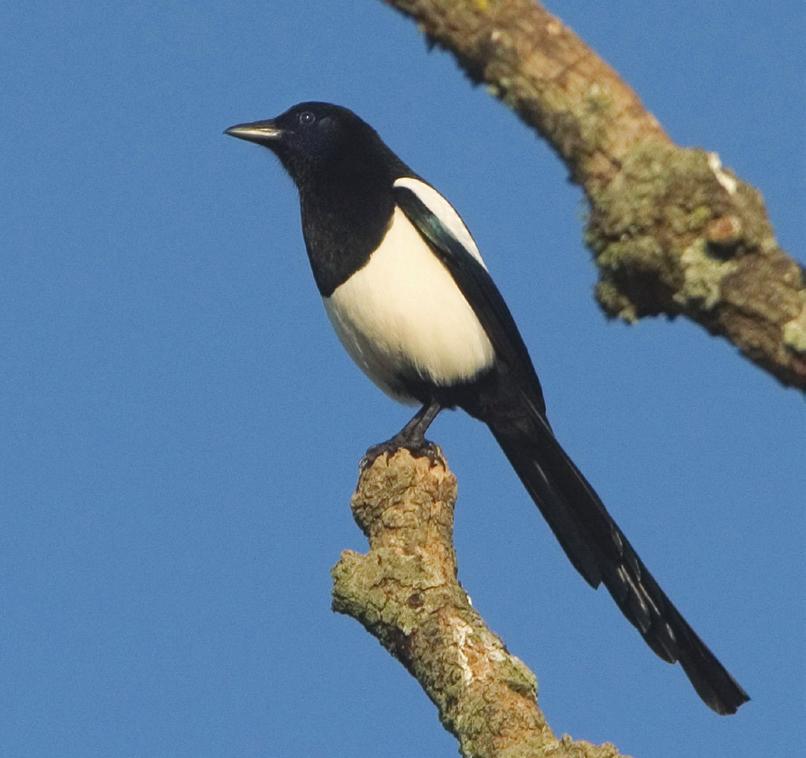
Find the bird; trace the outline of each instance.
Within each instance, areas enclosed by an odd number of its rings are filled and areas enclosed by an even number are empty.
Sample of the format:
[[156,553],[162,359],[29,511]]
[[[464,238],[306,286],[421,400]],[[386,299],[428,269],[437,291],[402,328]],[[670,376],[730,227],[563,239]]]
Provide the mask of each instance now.
[[549,422],[541,385],[523,338],[464,221],[447,199],[398,157],[371,126],[347,108],[326,102],[300,102],[275,118],[230,126],[224,134],[268,148],[293,180],[299,193],[302,232],[313,276],[331,324],[350,357],[381,390],[399,402],[420,407],[410,421],[388,441],[369,449],[370,456],[403,447],[424,455],[430,447],[424,435],[441,410],[459,408],[487,425],[575,568],[594,589],[603,583],[624,615],[656,654],[669,663],[679,662],[701,699],[718,714],[732,714],[750,698],[694,631],[654,579],[597,494],[558,441]]

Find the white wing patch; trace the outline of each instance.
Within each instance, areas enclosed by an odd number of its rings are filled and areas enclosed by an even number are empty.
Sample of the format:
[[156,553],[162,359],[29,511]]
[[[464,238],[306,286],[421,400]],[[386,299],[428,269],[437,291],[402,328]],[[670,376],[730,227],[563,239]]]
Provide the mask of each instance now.
[[486,270],[486,267],[476,244],[469,231],[458,213],[444,197],[430,185],[420,180],[408,177],[397,179],[394,183],[394,187],[403,187],[413,192],[419,199],[439,220],[443,225]]
[[494,350],[478,318],[448,271],[403,212],[396,207],[392,222],[384,238],[367,263],[324,300],[325,307],[338,336],[353,359],[382,390],[404,402],[413,400],[401,394],[399,378],[414,371],[422,378],[439,386],[448,386],[472,379],[493,363]]

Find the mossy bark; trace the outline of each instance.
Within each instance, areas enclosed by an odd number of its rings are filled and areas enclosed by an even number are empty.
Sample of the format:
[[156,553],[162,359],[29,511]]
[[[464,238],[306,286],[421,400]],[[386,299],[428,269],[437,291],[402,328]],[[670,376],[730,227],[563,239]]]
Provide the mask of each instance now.
[[601,272],[596,297],[607,315],[631,322],[648,315],[686,316],[712,333],[730,340],[745,356],[786,385],[806,389],[806,288],[803,269],[778,245],[759,192],[722,167],[717,154],[674,145],[630,87],[575,34],[534,0],[383,0],[416,21],[430,42],[450,51],[473,82],[482,83],[550,144],[568,167],[572,180],[582,186],[591,207],[585,237]]
[[459,582],[452,539],[457,483],[440,452],[431,457],[415,457],[403,448],[391,456],[382,455],[362,470],[352,504],[354,517],[371,544],[367,555],[345,550],[333,571],[333,609],[357,619],[415,677],[437,707],[442,724],[459,739],[461,754],[469,758],[524,758],[538,756],[586,758],[617,758],[620,754],[611,744],[600,746],[553,735],[537,702],[537,683],[534,675],[487,626]]

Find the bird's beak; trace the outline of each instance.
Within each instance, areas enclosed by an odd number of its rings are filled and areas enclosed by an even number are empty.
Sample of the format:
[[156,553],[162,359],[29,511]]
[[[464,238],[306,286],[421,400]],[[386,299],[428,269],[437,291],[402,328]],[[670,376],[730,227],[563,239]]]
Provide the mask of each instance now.
[[226,129],[223,133],[244,140],[268,146],[277,141],[283,136],[284,132],[271,120],[266,120],[235,125]]

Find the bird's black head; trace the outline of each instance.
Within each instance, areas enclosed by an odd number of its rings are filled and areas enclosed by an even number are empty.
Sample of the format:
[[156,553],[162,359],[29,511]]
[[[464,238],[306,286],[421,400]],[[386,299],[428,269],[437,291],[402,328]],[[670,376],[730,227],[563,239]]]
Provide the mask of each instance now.
[[294,106],[274,119],[240,124],[226,129],[226,134],[262,145],[273,151],[298,185],[327,176],[334,177],[343,173],[359,174],[366,170],[376,171],[381,165],[390,168],[399,161],[380,139],[374,129],[347,108],[323,102],[304,102]]

